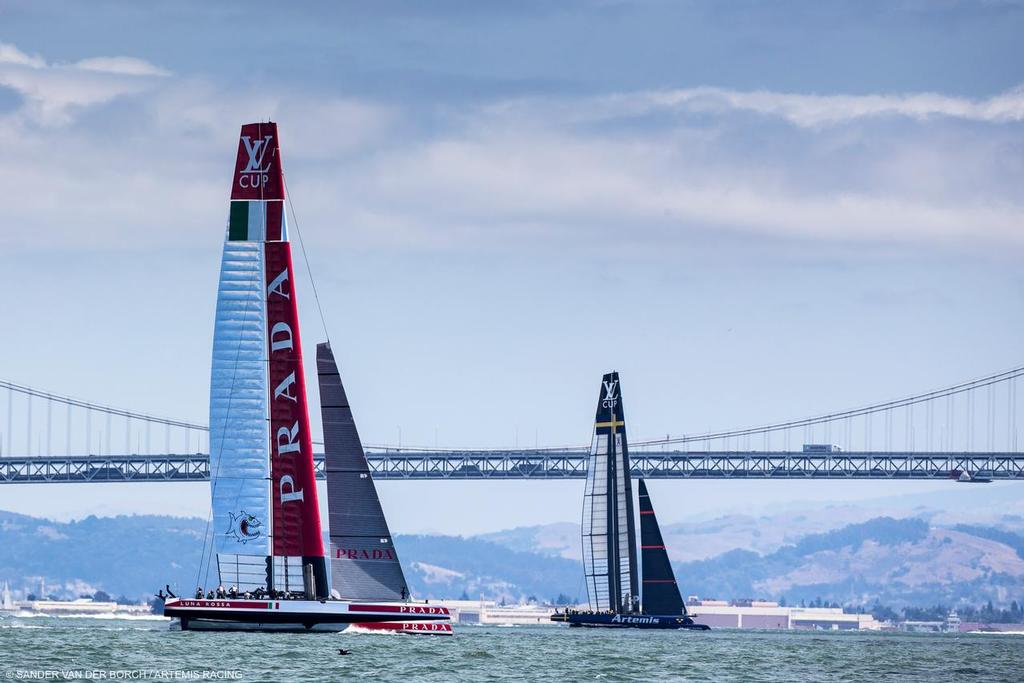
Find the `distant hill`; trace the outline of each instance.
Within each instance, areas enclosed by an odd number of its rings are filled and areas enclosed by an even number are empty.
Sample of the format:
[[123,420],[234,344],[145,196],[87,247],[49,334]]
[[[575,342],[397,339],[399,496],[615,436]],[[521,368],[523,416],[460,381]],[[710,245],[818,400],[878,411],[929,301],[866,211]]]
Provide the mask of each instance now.
[[0,579],[10,580],[14,590],[39,593],[41,583],[45,582],[47,594],[72,597],[102,589],[114,596],[123,595],[134,598],[151,594],[168,582],[193,588],[202,550],[205,521],[200,519],[151,516],[90,517],[70,523],[60,523],[13,513],[0,511]]
[[[102,590],[115,596],[148,597],[167,582],[184,592],[194,591],[206,527],[205,520],[154,516],[91,517],[75,522],[63,523],[0,511],[0,580],[10,580],[13,591],[38,594],[43,584],[47,595],[72,598]],[[514,550],[482,539],[441,536],[397,535],[394,541],[406,570],[412,593],[418,597],[458,597],[462,595],[519,601],[532,597],[549,600],[563,593],[575,597],[582,588],[580,564],[570,560]]]
[[541,600],[552,600],[561,594],[574,598],[586,599],[581,564],[577,561],[541,553],[520,551],[479,538],[465,538],[445,536],[414,536],[400,535],[395,537],[395,544],[404,565],[412,593],[420,597],[484,597],[513,602],[524,601],[532,597]]
[[994,529],[975,529],[971,532],[933,527],[923,520],[879,518],[831,532],[806,536],[795,544],[763,556],[738,549],[708,560],[686,563],[676,567],[679,579],[689,591],[707,596],[750,596],[785,597],[791,602],[819,598],[842,603],[865,604],[877,600],[895,606],[911,605],[952,604],[962,600],[976,605],[991,600],[999,605],[1024,597],[1024,559],[1008,541],[1023,541],[1016,535]]
[[[791,604],[818,598],[848,604],[868,604],[878,600],[893,606],[968,603],[1006,605],[1013,599],[1024,603],[1024,534],[1016,523],[943,525],[924,517],[878,517],[830,528],[820,515],[794,513],[771,518],[736,515],[700,522],[666,526],[666,538],[673,555],[678,580],[685,594],[724,598],[755,597],[784,598]],[[9,579],[17,592],[37,592],[43,579],[49,593],[69,597],[101,589],[113,595],[146,596],[168,582],[185,592],[194,588],[206,521],[155,516],[90,517],[73,523],[60,523],[0,511],[0,579]],[[414,595],[421,597],[483,597],[514,602],[534,597],[541,600],[586,598],[579,555],[579,526],[570,522],[513,529],[469,538],[433,535],[399,535],[394,539]],[[857,520],[864,512],[851,509],[838,516]],[[679,551],[696,543],[700,552]],[[709,556],[707,547],[724,549]]]
[[544,525],[517,528],[479,535],[477,538],[523,552],[530,552],[573,559],[580,561],[582,556],[580,524],[563,522]]

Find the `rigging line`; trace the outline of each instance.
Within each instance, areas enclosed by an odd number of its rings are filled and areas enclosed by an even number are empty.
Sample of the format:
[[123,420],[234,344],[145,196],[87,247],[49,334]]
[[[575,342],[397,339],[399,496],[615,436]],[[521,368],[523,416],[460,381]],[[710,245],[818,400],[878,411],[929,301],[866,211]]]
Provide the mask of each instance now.
[[284,184],[285,196],[292,218],[306,267],[314,297],[320,318],[326,341],[330,343],[329,335],[325,317],[318,294],[318,292],[301,233],[291,197],[291,193],[288,188],[286,175],[282,169],[282,177]]

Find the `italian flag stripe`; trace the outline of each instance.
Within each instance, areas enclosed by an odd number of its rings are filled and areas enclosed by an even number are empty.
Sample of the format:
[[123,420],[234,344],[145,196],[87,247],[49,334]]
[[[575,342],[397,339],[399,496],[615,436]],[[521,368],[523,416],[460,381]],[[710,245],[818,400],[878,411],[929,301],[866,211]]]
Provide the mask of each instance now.
[[249,202],[243,201],[232,201],[230,211],[229,220],[228,241],[244,241],[248,240],[248,234]]
[[284,239],[283,220],[283,201],[257,201],[236,200],[231,202],[228,236],[228,241],[279,241]]

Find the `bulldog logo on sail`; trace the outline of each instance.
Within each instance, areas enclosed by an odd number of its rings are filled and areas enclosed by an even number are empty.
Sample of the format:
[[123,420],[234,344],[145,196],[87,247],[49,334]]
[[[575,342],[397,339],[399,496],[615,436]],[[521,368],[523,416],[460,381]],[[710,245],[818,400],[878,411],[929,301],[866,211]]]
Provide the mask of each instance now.
[[229,512],[230,520],[230,526],[227,531],[227,535],[232,537],[238,542],[245,544],[250,540],[258,539],[262,534],[261,529],[262,524],[259,519],[243,510],[238,513]]

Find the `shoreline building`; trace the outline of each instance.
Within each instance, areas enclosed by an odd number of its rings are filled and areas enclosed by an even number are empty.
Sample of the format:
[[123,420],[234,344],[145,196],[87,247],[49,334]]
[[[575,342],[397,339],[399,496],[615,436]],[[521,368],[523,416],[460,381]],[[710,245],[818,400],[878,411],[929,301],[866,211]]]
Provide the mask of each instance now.
[[460,625],[484,625],[499,626],[514,625],[521,626],[532,625],[555,626],[555,622],[550,621],[550,617],[555,611],[555,606],[531,604],[499,605],[493,600],[454,600],[442,599],[430,601],[431,603],[446,607],[451,614],[452,623]]
[[881,624],[870,614],[845,613],[842,608],[780,606],[776,601],[749,601],[701,600],[691,596],[687,602],[696,622],[716,628],[801,630],[881,630]]

